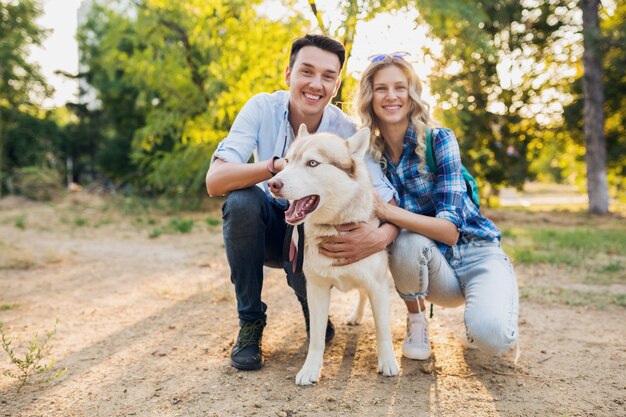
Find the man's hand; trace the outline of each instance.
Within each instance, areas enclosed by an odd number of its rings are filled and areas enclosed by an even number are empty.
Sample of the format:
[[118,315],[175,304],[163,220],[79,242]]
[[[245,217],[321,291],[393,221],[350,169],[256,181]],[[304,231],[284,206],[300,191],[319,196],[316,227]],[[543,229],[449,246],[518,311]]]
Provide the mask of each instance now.
[[278,173],[285,169],[285,168],[287,164],[285,159],[283,158],[279,158],[274,161],[274,168],[276,173]]
[[338,266],[344,266],[356,262],[369,256],[375,253],[385,249],[388,237],[384,230],[371,225],[367,223],[352,223],[336,226],[337,231],[341,233],[336,236],[330,236],[322,238],[319,245],[319,252],[324,255],[336,259],[333,265]]

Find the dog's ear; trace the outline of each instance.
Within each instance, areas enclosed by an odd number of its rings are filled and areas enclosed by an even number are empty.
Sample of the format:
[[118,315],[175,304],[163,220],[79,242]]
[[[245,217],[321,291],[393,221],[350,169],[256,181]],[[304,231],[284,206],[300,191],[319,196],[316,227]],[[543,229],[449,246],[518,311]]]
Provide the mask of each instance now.
[[298,132],[297,137],[304,137],[309,136],[309,133],[305,124],[303,123],[302,123],[299,128]]
[[368,127],[361,129],[351,137],[348,140],[348,147],[350,152],[355,159],[363,159],[369,147],[370,135],[370,131]]

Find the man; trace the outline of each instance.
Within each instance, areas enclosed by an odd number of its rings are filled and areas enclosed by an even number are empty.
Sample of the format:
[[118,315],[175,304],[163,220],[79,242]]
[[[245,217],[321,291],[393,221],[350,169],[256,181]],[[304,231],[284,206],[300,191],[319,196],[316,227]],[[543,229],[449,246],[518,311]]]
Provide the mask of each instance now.
[[[289,64],[285,71],[285,80],[290,91],[278,91],[272,94],[263,93],[255,96],[246,103],[235,120],[227,137],[217,146],[206,179],[207,190],[210,196],[229,194],[222,208],[224,243],[236,294],[240,331],[231,355],[231,366],[244,370],[259,369],[263,363],[261,344],[262,333],[266,323],[266,306],[261,299],[264,265],[271,267],[286,267],[288,285],[294,290],[303,308],[307,332],[309,325],[305,280],[302,273],[293,272],[291,265],[284,265],[282,256],[286,230],[284,214],[289,202],[270,196],[266,181],[283,169],[286,163],[283,158],[301,124],[305,124],[309,132],[332,132],[346,139],[355,132],[355,124],[336,107],[328,104],[340,86],[340,74],[345,58],[345,50],[342,44],[328,37],[317,35],[307,35],[294,41],[291,47]],[[339,238],[328,239],[320,244],[320,252],[337,259],[336,265],[349,264],[384,249],[397,236],[398,228],[386,224],[375,230],[364,224],[340,226],[346,233]],[[389,201],[395,193],[373,159],[369,165],[374,185],[385,201]],[[329,320],[326,335],[327,343],[334,335],[334,327]],[[255,150],[255,163],[247,163]]]

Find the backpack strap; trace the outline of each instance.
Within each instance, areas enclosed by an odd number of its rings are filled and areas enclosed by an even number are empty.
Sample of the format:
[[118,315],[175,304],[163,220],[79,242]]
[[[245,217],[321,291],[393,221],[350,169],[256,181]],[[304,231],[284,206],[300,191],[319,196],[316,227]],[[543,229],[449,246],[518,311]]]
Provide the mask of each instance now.
[[433,142],[432,136],[433,134],[433,129],[427,127],[425,131],[426,143],[426,162],[431,172],[437,176],[438,170],[435,160],[435,155],[432,142]]
[[[461,173],[466,185],[467,193],[474,204],[476,208],[480,208],[480,198],[478,190],[478,186],[475,179],[463,164],[461,164]],[[425,131],[426,141],[426,162],[431,172],[435,175],[439,172],[435,161],[435,154],[433,146],[433,129],[427,127]]]

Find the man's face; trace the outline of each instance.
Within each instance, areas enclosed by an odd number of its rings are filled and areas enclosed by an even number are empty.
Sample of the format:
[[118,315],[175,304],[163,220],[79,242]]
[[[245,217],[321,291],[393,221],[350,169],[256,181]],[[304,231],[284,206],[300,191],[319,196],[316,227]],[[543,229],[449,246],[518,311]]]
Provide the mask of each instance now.
[[287,68],[285,75],[287,84],[290,88],[290,110],[305,116],[321,116],[325,107],[336,93],[340,84],[340,65],[339,58],[335,54],[313,46],[306,46],[298,52],[292,68]]

